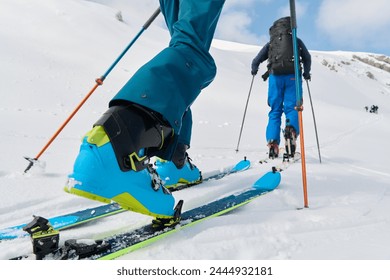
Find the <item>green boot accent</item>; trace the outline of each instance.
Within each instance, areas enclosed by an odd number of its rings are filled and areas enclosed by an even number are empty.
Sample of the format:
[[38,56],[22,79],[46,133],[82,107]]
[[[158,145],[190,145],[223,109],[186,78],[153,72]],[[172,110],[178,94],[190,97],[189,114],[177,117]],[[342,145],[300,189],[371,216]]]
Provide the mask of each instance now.
[[169,218],[162,218],[156,217],[152,222],[152,226],[156,231],[161,230],[168,227],[174,227],[180,223],[181,219],[181,212],[183,204],[183,200],[180,200],[176,206],[175,209],[174,216]]

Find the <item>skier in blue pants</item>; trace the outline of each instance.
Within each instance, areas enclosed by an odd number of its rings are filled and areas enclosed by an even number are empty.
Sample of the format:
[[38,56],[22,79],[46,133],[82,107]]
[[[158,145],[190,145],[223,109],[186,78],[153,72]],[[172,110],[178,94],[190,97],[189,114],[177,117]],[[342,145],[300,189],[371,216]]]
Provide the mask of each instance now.
[[180,204],[175,207],[175,201],[171,193],[163,186],[160,178],[149,162],[150,158],[155,156],[172,163],[177,170],[184,169],[189,163],[186,151],[190,146],[192,119],[190,107],[202,90],[212,82],[216,74],[216,65],[209,51],[219,17],[225,0],[160,0],[160,8],[171,36],[170,44],[137,71],[109,103],[109,108],[86,135],[83,140],[65,191],[88,198],[108,203],[114,200],[124,208],[155,217],[154,224],[158,226],[169,226],[178,222],[177,212]]
[[[260,64],[268,59],[267,72],[262,76],[265,81],[269,76],[268,91],[268,104],[270,107],[268,122],[266,130],[266,138],[269,149],[269,157],[272,158],[278,157],[279,152],[280,136],[281,127],[282,123],[281,118],[284,112],[286,120],[286,126],[284,130],[284,138],[290,137],[292,146],[290,152],[292,157],[295,152],[296,139],[299,134],[298,112],[295,109],[297,103],[296,96],[296,87],[294,62],[293,57],[293,47],[290,21],[290,17],[285,17],[275,21],[270,30],[270,42],[266,43],[257,55],[253,60],[251,66],[251,74],[256,75]],[[303,78],[310,81],[311,60],[311,56],[302,40],[298,39],[298,46],[300,61],[303,65]],[[302,87],[301,81],[299,86]]]
[[291,74],[279,75],[269,74],[268,91],[268,104],[270,107],[270,111],[268,115],[269,119],[268,124],[266,130],[266,136],[267,142],[274,140],[279,144],[280,142],[280,129],[282,124],[281,119],[282,115],[284,112],[286,120],[289,120],[289,124],[294,128],[297,135],[299,135],[298,113],[295,109],[296,101],[295,74]]

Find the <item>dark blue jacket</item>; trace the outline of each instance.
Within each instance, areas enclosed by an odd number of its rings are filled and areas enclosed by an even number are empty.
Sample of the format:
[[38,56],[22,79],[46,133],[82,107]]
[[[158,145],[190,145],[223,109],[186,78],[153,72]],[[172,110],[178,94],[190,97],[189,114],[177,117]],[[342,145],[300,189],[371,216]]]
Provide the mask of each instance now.
[[[304,74],[309,74],[311,70],[311,56],[309,52],[303,42],[303,41],[298,38],[297,37],[298,46],[298,50],[303,66]],[[257,55],[253,60],[251,66],[252,72],[256,72],[258,69],[259,65],[263,62],[268,59],[269,45],[269,41],[260,51]]]

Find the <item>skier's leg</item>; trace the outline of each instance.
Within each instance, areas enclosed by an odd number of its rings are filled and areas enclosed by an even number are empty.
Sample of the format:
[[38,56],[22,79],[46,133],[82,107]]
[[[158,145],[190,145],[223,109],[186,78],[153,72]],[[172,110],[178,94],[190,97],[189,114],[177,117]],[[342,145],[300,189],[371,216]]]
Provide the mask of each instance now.
[[160,9],[164,17],[166,25],[170,33],[171,38],[174,32],[174,24],[178,21],[180,0],[169,0],[167,1],[160,1]]
[[296,109],[295,111],[296,103],[296,97],[295,78],[294,74],[290,74],[292,75],[286,75],[284,80],[285,84],[284,105],[284,109],[285,117],[289,120],[289,124],[294,128],[297,135],[299,135],[299,128],[298,113]]
[[[220,0],[207,1],[203,0],[183,1],[161,1],[163,10],[172,38],[169,46],[138,70],[128,82],[109,103],[110,110],[118,106],[126,106],[130,103],[137,104],[146,109],[146,116],[142,111],[140,117],[152,120],[153,125],[148,121],[140,122],[145,126],[150,125],[149,129],[143,130],[133,126],[134,122],[130,121],[117,122],[116,115],[110,112],[106,120],[101,122],[84,138],[69,181],[66,191],[97,200],[108,202],[113,200],[119,203],[124,207],[132,210],[162,218],[174,216],[174,197],[156,182],[153,170],[138,168],[143,167],[143,160],[154,155],[161,156],[166,159],[171,159],[174,149],[181,131],[183,115],[199,94],[201,89],[208,85],[214,77],[216,72],[214,61],[208,51],[224,1]],[[122,136],[134,133],[130,140],[138,143],[129,144],[129,150],[121,149],[127,146],[125,137],[116,138],[115,131],[120,131]],[[144,144],[145,135],[152,135],[151,139],[156,140],[162,144],[155,148],[155,142],[150,146]],[[140,166],[124,163],[120,161],[129,152],[134,162],[139,162]],[[174,140],[165,135],[165,131],[173,131]],[[166,127],[162,130],[157,129],[162,123]],[[121,111],[120,116],[127,115],[128,111]],[[131,118],[137,118],[131,110]],[[149,118],[150,114],[159,118]],[[114,128],[120,122],[119,129]]]
[[266,130],[266,137],[267,143],[273,140],[279,145],[280,141],[280,134],[281,118],[283,111],[283,85],[280,80],[280,76],[278,76],[271,74],[269,77],[268,100],[268,104],[270,107],[270,111],[268,115],[268,122]]
[[200,93],[201,89],[205,88],[214,79],[216,72],[216,67],[214,61],[209,52],[211,43],[224,0],[191,0],[175,2],[160,0],[162,10],[172,36],[169,46],[138,70],[135,74],[111,101],[110,106],[116,105],[120,101],[125,100],[141,105],[159,113],[169,122],[176,135],[180,134],[183,114],[194,101]]
[[[161,6],[168,26],[173,26],[174,32],[170,32],[172,36],[170,46],[179,46],[181,45],[186,48],[189,46],[194,49],[200,54],[209,58],[209,51],[219,17],[223,7],[225,0],[179,0],[174,1],[168,0],[160,0],[160,6]],[[163,8],[169,5],[169,9],[165,9]],[[178,6],[179,7],[178,14],[177,11]]]
[[182,119],[182,126],[179,137],[178,138],[178,144],[174,152],[172,159],[177,168],[180,168],[184,166],[186,159],[186,155],[187,155],[186,151],[190,148],[190,144],[192,131],[192,112],[190,108],[184,113],[184,115]]
[[183,183],[187,184],[189,183],[193,184],[201,181],[201,173],[199,169],[194,165],[188,155],[187,151],[190,147],[190,143],[192,127],[192,114],[190,109],[186,111],[183,117],[182,126],[181,132],[178,139],[178,143],[173,154],[171,161],[167,161],[159,159],[157,159],[155,163],[156,169],[158,173],[164,181],[166,187],[170,188]]
[[285,81],[284,109],[286,120],[286,126],[284,130],[285,146],[286,150],[285,151],[284,157],[293,157],[295,153],[296,149],[296,141],[299,134],[299,130],[298,111],[295,109],[296,105],[296,87],[295,78],[294,74],[285,76]]

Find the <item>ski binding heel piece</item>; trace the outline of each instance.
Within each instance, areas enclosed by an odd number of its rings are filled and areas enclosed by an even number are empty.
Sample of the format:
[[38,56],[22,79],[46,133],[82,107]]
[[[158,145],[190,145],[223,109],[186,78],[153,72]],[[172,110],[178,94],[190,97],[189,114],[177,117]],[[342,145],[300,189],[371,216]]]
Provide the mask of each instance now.
[[81,240],[73,239],[65,241],[64,249],[61,255],[61,260],[72,259],[84,259],[92,256],[107,251],[111,249],[111,245],[103,240],[93,240],[85,239]]

